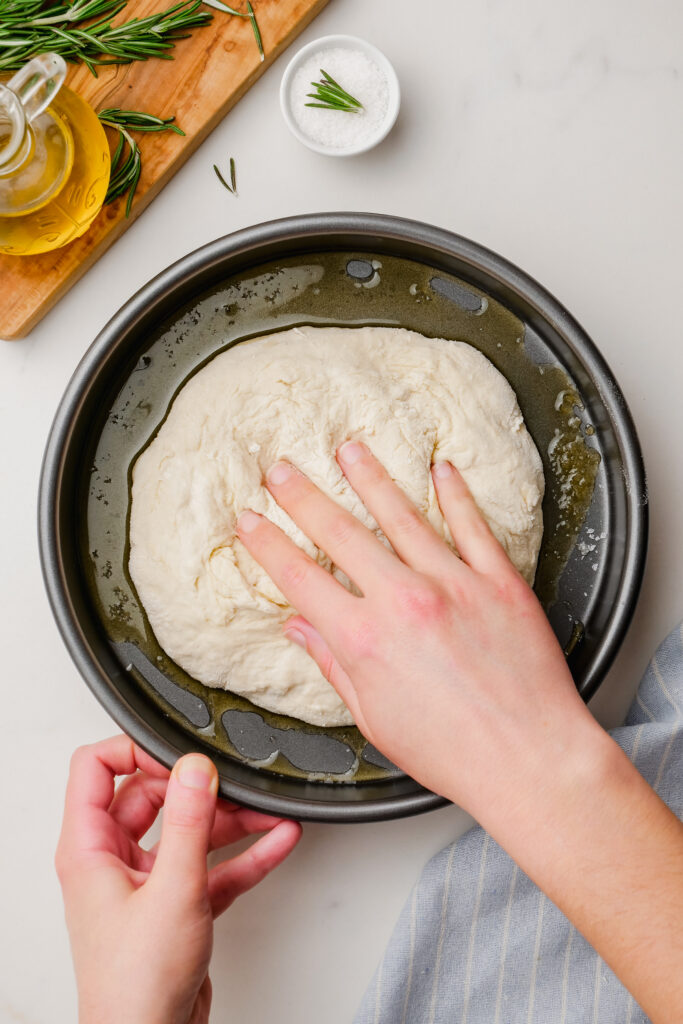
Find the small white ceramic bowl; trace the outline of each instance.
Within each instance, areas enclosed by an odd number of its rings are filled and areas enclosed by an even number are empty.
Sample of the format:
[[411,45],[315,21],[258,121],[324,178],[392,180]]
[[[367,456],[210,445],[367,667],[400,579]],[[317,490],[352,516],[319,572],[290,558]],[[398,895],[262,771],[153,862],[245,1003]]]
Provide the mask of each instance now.
[[[341,34],[335,34],[319,38],[307,44],[298,51],[289,62],[283,75],[280,90],[280,103],[285,122],[294,136],[310,149],[322,154],[334,156],[352,156],[366,151],[372,148],[385,138],[392,128],[397,118],[400,106],[400,86],[395,70],[384,54],[373,45],[358,37]],[[388,90],[388,103],[386,113],[375,134],[363,140],[360,144],[343,148],[337,148],[319,143],[304,133],[297,123],[292,112],[291,99],[291,89],[294,77],[304,62],[315,53],[323,49],[339,48],[360,51],[376,64],[385,76]]]

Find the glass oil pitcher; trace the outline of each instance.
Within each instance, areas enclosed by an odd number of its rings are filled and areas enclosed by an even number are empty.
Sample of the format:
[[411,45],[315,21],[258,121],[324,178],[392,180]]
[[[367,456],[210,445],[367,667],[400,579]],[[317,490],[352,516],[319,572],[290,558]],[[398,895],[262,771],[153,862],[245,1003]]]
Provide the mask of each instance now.
[[104,130],[92,108],[63,84],[67,66],[61,56],[49,52],[33,59],[0,87],[0,252],[15,255],[32,255],[61,247],[84,233],[102,207],[109,181],[110,167],[109,147]]

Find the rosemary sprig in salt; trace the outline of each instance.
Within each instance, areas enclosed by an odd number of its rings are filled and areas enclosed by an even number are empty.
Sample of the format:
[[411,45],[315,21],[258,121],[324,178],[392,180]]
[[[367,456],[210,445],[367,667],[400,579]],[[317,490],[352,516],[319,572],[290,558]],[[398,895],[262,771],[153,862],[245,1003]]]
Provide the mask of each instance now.
[[311,86],[315,89],[315,92],[306,94],[316,102],[305,103],[306,107],[315,107],[352,113],[359,113],[363,108],[363,104],[345,90],[325,71],[321,68],[320,72],[322,77],[319,82],[311,82]]

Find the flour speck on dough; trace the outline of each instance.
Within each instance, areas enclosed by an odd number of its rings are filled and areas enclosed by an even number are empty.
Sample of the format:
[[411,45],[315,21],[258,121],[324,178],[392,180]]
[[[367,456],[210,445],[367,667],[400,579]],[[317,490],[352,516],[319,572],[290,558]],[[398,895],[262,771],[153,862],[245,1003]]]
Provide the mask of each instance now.
[[282,625],[295,611],[234,534],[237,516],[247,507],[267,516],[328,571],[331,563],[276,504],[262,483],[266,472],[277,459],[287,459],[372,530],[379,528],[343,477],[335,458],[336,449],[347,439],[363,440],[441,536],[452,542],[436,500],[430,469],[435,460],[449,460],[459,469],[493,531],[522,575],[532,583],[542,536],[543,473],[540,457],[524,424],[515,394],[505,379],[482,354],[466,343],[427,338],[402,328],[294,328],[239,345],[215,357],[183,386],[158,434],[134,465],[130,527],[130,572],[159,644],[184,670],[204,684],[240,693],[261,707],[317,725],[332,726],[352,723],[349,711],[306,653],[283,636]]

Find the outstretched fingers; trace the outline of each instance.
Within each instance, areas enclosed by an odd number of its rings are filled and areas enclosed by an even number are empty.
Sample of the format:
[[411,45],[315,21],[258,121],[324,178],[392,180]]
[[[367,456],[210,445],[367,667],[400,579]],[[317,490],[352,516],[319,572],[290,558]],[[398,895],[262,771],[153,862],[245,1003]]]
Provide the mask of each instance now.
[[379,525],[402,561],[417,571],[434,576],[440,576],[447,572],[457,571],[457,560],[450,550],[365,444],[349,440],[338,449],[337,458],[349,482]]
[[352,514],[341,507],[317,487],[302,473],[288,463],[281,461],[273,466],[267,476],[267,486],[277,502],[312,540],[352,579],[364,594],[379,579],[397,577],[402,568],[399,562],[379,539]]

